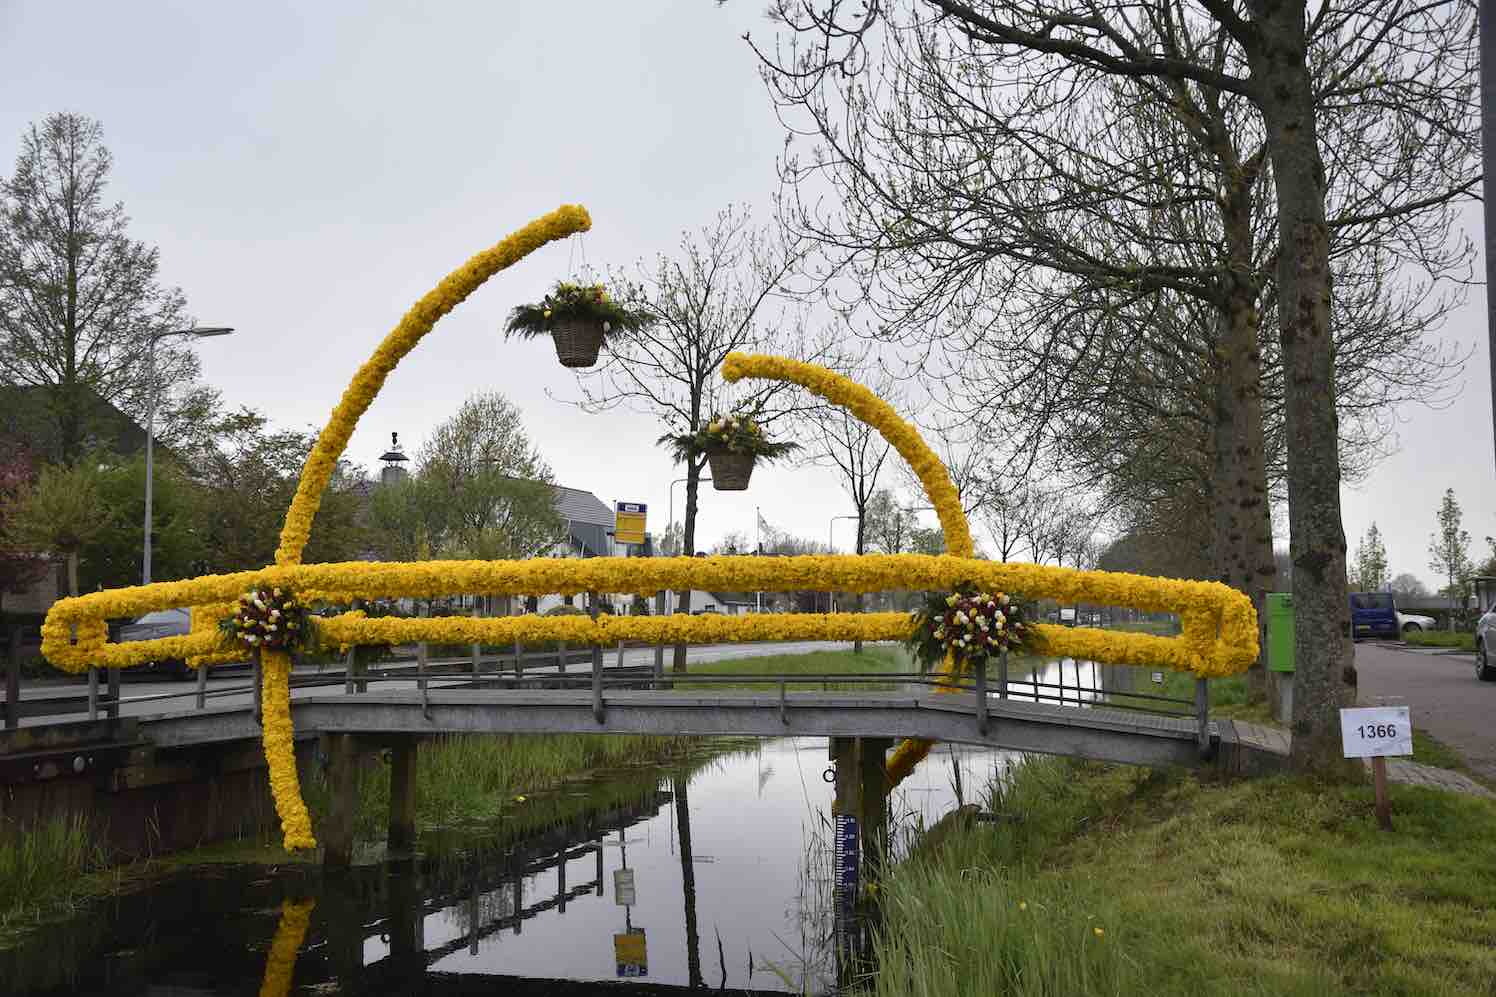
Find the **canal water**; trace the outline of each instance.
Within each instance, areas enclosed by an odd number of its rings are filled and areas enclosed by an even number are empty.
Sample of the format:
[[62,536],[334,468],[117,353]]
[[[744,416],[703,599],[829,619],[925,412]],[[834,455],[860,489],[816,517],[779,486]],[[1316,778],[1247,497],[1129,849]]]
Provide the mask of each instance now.
[[[833,892],[839,863],[826,738],[777,739],[667,767],[626,770],[516,802],[498,825],[423,837],[427,853],[417,860],[373,862],[336,877],[307,866],[202,865],[181,869],[144,888],[86,906],[73,920],[46,927],[0,957],[0,993],[11,995],[99,995],[462,994],[666,994],[692,988],[745,992],[833,993],[837,987],[840,920]],[[940,745],[889,800],[895,850],[962,802],[984,803],[986,786],[1012,755],[968,746]],[[529,814],[547,814],[542,826],[527,826]]]

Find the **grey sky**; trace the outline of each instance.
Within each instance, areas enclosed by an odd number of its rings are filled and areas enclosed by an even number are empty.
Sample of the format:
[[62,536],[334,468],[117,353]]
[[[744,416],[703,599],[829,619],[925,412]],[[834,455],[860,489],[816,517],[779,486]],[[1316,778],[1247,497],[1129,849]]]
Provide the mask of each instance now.
[[[680,0],[671,3],[427,4],[70,4],[0,0],[0,168],[9,174],[22,128],[49,112],[72,109],[101,119],[115,162],[112,196],[126,203],[135,236],[161,247],[164,280],[181,286],[201,323],[236,325],[238,335],[202,344],[203,374],[233,402],[262,408],[281,424],[322,424],[356,367],[420,294],[473,253],[562,202],[583,202],[595,218],[584,252],[595,267],[672,250],[682,230],[704,224],[729,200],[749,203],[766,222],[782,136],[740,34],[769,35],[758,4]],[[648,501],[652,529],[665,524],[667,482],[680,474],[652,442],[662,429],[642,414],[587,416],[557,400],[577,395],[546,341],[504,343],[497,331],[507,310],[565,276],[578,248],[552,245],[493,280],[443,322],[392,377],[352,441],[348,456],[371,467],[394,429],[411,447],[473,390],[501,390],[524,409],[527,427],[563,484],[595,491],[604,500]],[[1445,333],[1476,348],[1461,397],[1446,411],[1407,410],[1399,451],[1344,501],[1350,546],[1374,518],[1386,533],[1391,567],[1432,580],[1425,547],[1442,489],[1455,487],[1479,557],[1496,518],[1483,296],[1478,288]],[[829,471],[761,468],[747,494],[706,494],[699,535],[708,543],[731,529],[752,533],[754,505],[776,526],[824,540],[829,518],[850,508]],[[850,523],[837,523],[839,545],[850,543]]]

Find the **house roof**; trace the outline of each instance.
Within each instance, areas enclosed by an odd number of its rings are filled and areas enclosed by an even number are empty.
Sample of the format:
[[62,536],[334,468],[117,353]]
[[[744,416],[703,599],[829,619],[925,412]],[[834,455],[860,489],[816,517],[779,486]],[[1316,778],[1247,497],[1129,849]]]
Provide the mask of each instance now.
[[[58,461],[61,456],[61,446],[56,419],[51,410],[55,397],[55,389],[47,386],[19,385],[0,385],[0,434],[22,442],[45,461]],[[91,390],[81,387],[79,396],[83,410],[82,417],[85,445],[127,456],[143,451],[145,444],[145,431],[120,409]]]
[[557,485],[556,510],[567,522],[570,535],[584,556],[607,556],[610,552],[609,536],[615,528],[615,513],[591,492]]

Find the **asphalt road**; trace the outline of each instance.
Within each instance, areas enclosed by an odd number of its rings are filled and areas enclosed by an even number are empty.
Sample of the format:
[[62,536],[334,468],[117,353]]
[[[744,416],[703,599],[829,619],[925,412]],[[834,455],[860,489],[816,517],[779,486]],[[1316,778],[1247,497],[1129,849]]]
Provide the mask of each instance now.
[[1473,770],[1490,779],[1496,779],[1496,683],[1478,681],[1474,674],[1474,654],[1427,654],[1390,645],[1363,642],[1357,644],[1355,661],[1359,683],[1359,699],[1363,705],[1380,705],[1378,697],[1387,697],[1390,705],[1409,705],[1415,730],[1422,729],[1461,754]]
[[[148,716],[187,710],[195,707],[196,682],[192,680],[164,680],[148,675],[131,676],[127,670],[121,677],[121,714],[125,716]],[[735,658],[748,658],[782,654],[798,654],[849,647],[846,643],[786,642],[774,643],[698,645],[687,647],[688,662],[703,663]],[[207,687],[210,694],[209,706],[247,706],[252,700],[249,669],[230,666],[227,674],[211,672]],[[22,701],[86,695],[85,682],[60,682],[48,680],[23,682],[21,693]],[[625,667],[653,665],[654,647],[625,649],[622,663]],[[344,686],[340,684],[293,690],[293,698],[344,694]],[[87,719],[85,713],[23,719],[22,726]],[[528,663],[527,670],[538,676],[557,673],[554,665],[541,662]],[[415,688],[415,680],[379,682],[376,688],[390,690]],[[605,650],[604,665],[610,668],[618,664],[617,650]],[[572,674],[590,673],[590,666],[573,663],[567,671]],[[314,667],[297,668],[296,676],[313,676],[318,673]],[[665,668],[669,671],[673,651],[666,647]],[[440,686],[442,680],[432,679],[432,688]],[[239,687],[244,691],[228,692]]]

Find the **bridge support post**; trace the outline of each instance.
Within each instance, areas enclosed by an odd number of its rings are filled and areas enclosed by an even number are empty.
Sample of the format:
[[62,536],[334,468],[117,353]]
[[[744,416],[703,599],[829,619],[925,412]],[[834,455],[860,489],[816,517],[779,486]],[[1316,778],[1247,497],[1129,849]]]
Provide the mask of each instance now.
[[408,852],[414,848],[416,836],[416,777],[415,768],[418,751],[418,738],[404,737],[394,741],[391,748],[390,783],[390,797],[387,847],[390,852]]
[[855,816],[858,822],[859,842],[864,878],[877,878],[888,846],[887,823],[887,804],[888,788],[884,757],[892,744],[892,739],[835,737],[831,739],[830,751],[835,773],[835,796],[832,812]]
[[327,764],[326,777],[329,796],[329,813],[320,830],[324,846],[323,864],[325,868],[336,870],[347,869],[352,863],[355,816],[357,801],[357,776],[358,754],[354,735],[346,734],[324,734],[323,749]]

